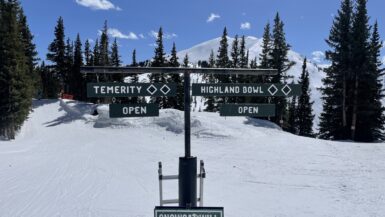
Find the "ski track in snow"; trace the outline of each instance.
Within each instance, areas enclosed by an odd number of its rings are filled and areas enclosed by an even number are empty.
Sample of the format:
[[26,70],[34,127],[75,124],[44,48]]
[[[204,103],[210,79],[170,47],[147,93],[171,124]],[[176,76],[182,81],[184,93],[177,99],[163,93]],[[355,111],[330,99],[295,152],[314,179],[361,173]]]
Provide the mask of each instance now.
[[[34,111],[15,141],[8,142],[0,141],[0,217],[142,217],[153,216],[153,208],[159,204],[159,194],[157,174],[157,162],[162,161],[165,174],[177,174],[178,157],[184,154],[183,113],[175,110],[161,110],[159,118],[108,119],[106,106],[99,106],[100,117],[90,115],[95,107],[94,105],[69,101],[42,100],[34,102]],[[192,112],[192,153],[205,161],[207,176],[205,180],[205,206],[224,206],[226,217],[254,217],[329,216],[358,217],[369,216],[378,217],[385,216],[385,144],[373,144],[326,141],[295,136],[282,131],[276,126],[265,121],[243,118],[223,118],[215,113]],[[177,197],[177,181],[168,181],[164,186],[165,196],[170,199]]]

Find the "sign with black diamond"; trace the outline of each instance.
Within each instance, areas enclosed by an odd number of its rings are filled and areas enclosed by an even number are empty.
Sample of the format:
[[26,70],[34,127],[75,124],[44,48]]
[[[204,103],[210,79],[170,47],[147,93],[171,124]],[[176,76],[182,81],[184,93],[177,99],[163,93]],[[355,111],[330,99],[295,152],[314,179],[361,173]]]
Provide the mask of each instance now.
[[125,97],[146,96],[176,96],[176,84],[170,83],[165,84],[159,83],[87,83],[87,97],[91,98],[94,97]]
[[273,104],[224,104],[220,106],[220,116],[241,116],[260,117],[271,117],[275,116],[275,105]]
[[224,83],[218,84],[192,84],[192,95],[195,96],[265,96],[263,97],[272,96],[281,96],[285,97],[296,96],[301,95],[301,86],[298,84],[269,84],[265,83],[263,84],[246,84],[244,83],[240,84]]
[[109,106],[109,110],[110,118],[135,117],[150,117],[159,116],[159,109],[157,104],[110,104]]

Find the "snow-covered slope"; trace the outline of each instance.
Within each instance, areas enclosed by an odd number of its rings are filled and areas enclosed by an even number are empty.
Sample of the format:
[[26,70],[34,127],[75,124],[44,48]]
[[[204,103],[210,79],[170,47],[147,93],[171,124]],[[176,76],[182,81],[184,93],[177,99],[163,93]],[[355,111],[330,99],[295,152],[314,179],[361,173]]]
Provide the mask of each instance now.
[[[309,72],[310,78],[310,85],[312,93],[311,97],[314,102],[313,108],[315,115],[316,113],[315,126],[319,125],[318,124],[318,117],[322,110],[322,102],[320,98],[321,94],[317,88],[321,87],[322,83],[322,78],[324,77],[324,73],[320,67],[308,60],[307,68]],[[216,56],[218,50],[221,38],[216,38],[211,40],[204,42],[185,50],[178,52],[178,57],[182,60],[187,53],[189,57],[189,59],[192,63],[196,63],[200,60],[208,60],[210,54],[213,50]],[[302,71],[302,66],[304,59],[304,57],[298,53],[292,50],[288,51],[288,59],[291,61],[296,62],[286,74],[294,76],[294,80],[298,81]],[[257,61],[261,51],[262,39],[250,36],[245,37],[246,45],[246,49],[249,50],[249,59],[251,60],[257,57]],[[230,54],[231,46],[235,38],[228,37],[229,51],[229,56]]]
[[[88,115],[94,110],[95,105],[66,101],[34,100],[34,111],[15,141],[9,142],[0,142],[0,217],[152,217],[154,206],[159,205],[157,162],[163,161],[164,174],[177,174],[178,156],[183,155],[183,113],[173,110],[161,110],[160,117],[152,118],[116,119],[112,120],[107,117],[107,106],[98,107],[99,116]],[[214,113],[192,112],[192,153],[205,161],[207,176],[205,183],[205,206],[224,206],[226,217],[300,217],[335,216],[342,217],[385,216],[385,144],[340,143],[300,137],[288,134],[271,124],[239,117],[231,118],[222,118]],[[177,182],[169,181],[164,186],[166,198],[175,198],[177,194]]]

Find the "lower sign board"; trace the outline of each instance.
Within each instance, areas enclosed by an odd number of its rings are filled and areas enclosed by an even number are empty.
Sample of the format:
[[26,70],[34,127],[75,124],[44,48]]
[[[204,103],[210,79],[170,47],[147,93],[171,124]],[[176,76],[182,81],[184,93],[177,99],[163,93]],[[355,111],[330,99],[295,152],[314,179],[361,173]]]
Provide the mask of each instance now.
[[223,83],[218,84],[192,84],[192,95],[195,96],[257,96],[263,97],[274,96],[281,96],[285,97],[301,95],[301,85],[297,84],[270,84],[266,83],[260,84],[241,84]]
[[165,84],[161,83],[87,83],[87,97],[91,98],[94,97],[123,97],[144,96],[176,96],[176,84],[170,83]]
[[110,118],[135,117],[148,117],[159,116],[159,109],[157,104],[110,104],[109,106],[109,110]]
[[261,117],[266,117],[271,116],[271,117],[275,116],[275,105],[273,104],[224,104],[220,106],[220,116],[240,116]]
[[156,207],[154,211],[154,216],[157,217],[224,217],[224,208],[222,207],[195,207],[191,208],[173,207]]

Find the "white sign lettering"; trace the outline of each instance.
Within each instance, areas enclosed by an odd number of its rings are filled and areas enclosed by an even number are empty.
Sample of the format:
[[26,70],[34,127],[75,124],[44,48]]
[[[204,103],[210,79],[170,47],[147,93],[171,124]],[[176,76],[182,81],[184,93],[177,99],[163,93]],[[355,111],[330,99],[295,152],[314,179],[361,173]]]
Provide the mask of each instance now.
[[259,107],[247,106],[242,106],[238,108],[238,113],[241,114],[258,114],[259,110]]
[[123,107],[122,109],[122,113],[125,115],[131,115],[135,114],[136,115],[147,114],[147,108],[144,106],[136,106],[134,107]]

